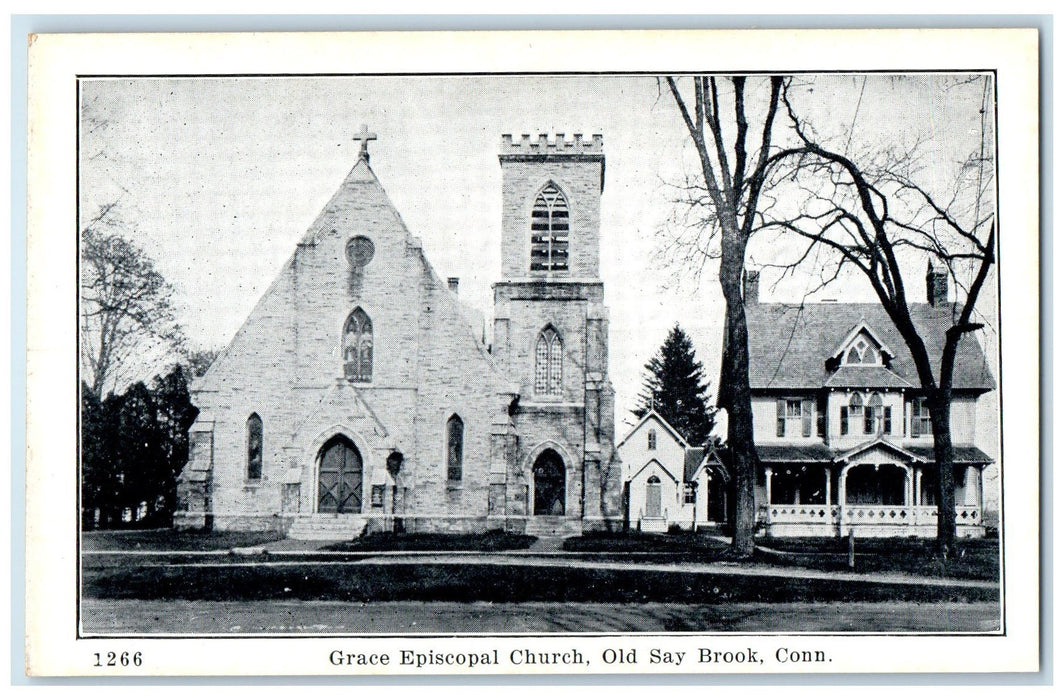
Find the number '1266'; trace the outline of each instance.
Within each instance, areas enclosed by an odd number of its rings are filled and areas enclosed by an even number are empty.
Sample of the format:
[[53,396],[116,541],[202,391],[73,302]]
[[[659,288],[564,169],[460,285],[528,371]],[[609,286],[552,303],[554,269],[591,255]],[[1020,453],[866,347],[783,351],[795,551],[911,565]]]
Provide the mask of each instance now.
[[102,654],[98,652],[94,654],[95,660],[94,667],[127,667],[131,665],[138,667],[142,665],[142,653],[138,651],[134,653],[124,652],[119,653],[113,652],[109,652]]

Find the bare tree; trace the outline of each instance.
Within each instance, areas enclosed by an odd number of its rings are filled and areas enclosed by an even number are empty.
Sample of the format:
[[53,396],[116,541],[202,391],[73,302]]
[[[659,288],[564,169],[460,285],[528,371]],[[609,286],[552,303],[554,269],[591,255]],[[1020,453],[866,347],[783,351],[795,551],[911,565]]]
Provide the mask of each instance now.
[[754,443],[752,410],[750,393],[748,335],[742,284],[748,242],[754,232],[766,170],[769,162],[773,129],[783,84],[783,78],[774,77],[761,81],[768,94],[757,96],[760,119],[752,131],[747,106],[747,78],[739,76],[719,80],[715,77],[696,76],[692,79],[693,95],[684,96],[674,77],[665,78],[698,156],[700,168],[698,187],[706,195],[701,203],[709,215],[703,218],[704,229],[719,243],[720,258],[719,281],[726,305],[726,314],[721,369],[717,402],[728,413],[728,449],[735,473],[736,491],[736,509],[733,548],[744,554],[752,553],[755,521],[754,489],[758,459]]
[[[797,234],[805,243],[797,258],[784,266],[793,270],[815,258],[824,284],[850,268],[864,275],[911,353],[929,411],[939,475],[938,539],[942,556],[949,558],[955,539],[955,502],[954,453],[950,425],[954,370],[962,337],[984,327],[977,319],[976,305],[995,261],[995,218],[990,201],[993,191],[993,169],[988,166],[992,150],[987,123],[991,90],[990,77],[982,81],[979,143],[962,165],[949,193],[937,194],[932,173],[920,170],[920,142],[898,150],[883,149],[861,158],[825,146],[797,113],[785,86],[780,95],[800,144],[773,154],[766,165],[768,182],[774,193],[774,204],[764,207],[754,232],[773,229]],[[905,284],[905,271],[924,259],[949,275],[957,292],[942,339],[924,338],[916,325]],[[942,348],[937,357],[931,357],[934,348]]]
[[204,376],[220,353],[218,349],[210,348],[212,349],[191,350],[187,352],[186,361],[190,373],[192,378],[198,378]]
[[94,396],[100,400],[106,388],[115,389],[122,371],[129,371],[153,352],[180,348],[183,342],[170,301],[171,289],[148,256],[120,234],[111,230],[110,220],[115,204],[108,204],[81,231],[81,306],[80,351],[83,378]]

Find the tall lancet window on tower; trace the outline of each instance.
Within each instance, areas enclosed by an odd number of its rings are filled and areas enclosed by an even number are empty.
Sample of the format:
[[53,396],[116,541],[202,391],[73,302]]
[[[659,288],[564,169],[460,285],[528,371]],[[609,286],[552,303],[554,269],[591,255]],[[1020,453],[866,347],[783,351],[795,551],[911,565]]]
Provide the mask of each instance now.
[[556,331],[552,328],[548,328],[541,332],[536,344],[535,363],[535,394],[542,396],[560,396],[562,392],[562,342]]
[[537,196],[533,207],[531,227],[531,271],[564,271],[569,269],[569,214],[567,202],[557,186],[552,182],[546,185]]
[[346,321],[343,332],[343,352],[345,377],[349,380],[363,382],[369,382],[372,378],[373,340],[372,322],[366,313],[359,307],[354,310]]

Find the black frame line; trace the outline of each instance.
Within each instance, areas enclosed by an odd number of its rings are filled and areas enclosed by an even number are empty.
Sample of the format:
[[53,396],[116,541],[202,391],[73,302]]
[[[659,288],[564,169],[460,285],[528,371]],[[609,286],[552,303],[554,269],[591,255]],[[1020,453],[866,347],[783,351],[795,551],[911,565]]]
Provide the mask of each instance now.
[[[77,470],[76,493],[76,583],[75,640],[139,639],[152,640],[221,639],[331,639],[336,638],[379,639],[482,639],[567,638],[682,637],[709,636],[906,638],[911,637],[1007,637],[1005,550],[1005,458],[1002,420],[1004,405],[1001,383],[1003,368],[1002,338],[1001,275],[997,272],[997,369],[1000,502],[999,507],[999,583],[1000,630],[991,632],[858,632],[836,631],[792,632],[774,631],[753,633],[728,631],[583,633],[579,632],[543,633],[482,633],[425,634],[349,633],[257,635],[199,634],[177,635],[129,634],[84,634],[81,627],[82,594],[81,461],[81,398],[75,407],[77,432],[75,437]],[[75,241],[75,271],[80,281],[81,198],[80,191],[81,81],[116,79],[238,79],[466,77],[631,77],[722,75],[766,76],[771,75],[947,75],[961,73],[985,73],[993,76],[995,208],[995,219],[1000,222],[1000,178],[998,72],[996,68],[977,69],[921,69],[893,70],[877,68],[865,70],[856,69],[794,70],[628,71],[430,72],[310,73],[241,73],[75,74]],[[78,397],[81,389],[80,362],[80,286],[75,306],[76,370]],[[996,240],[997,268],[1001,267],[1002,254],[1001,235]],[[554,677],[569,678],[586,675],[577,673]],[[1044,456],[1039,453],[1040,474]],[[1043,224],[1039,208],[1039,228]],[[1039,546],[1039,562],[1043,554]],[[1040,324],[1037,335],[1042,336]]]

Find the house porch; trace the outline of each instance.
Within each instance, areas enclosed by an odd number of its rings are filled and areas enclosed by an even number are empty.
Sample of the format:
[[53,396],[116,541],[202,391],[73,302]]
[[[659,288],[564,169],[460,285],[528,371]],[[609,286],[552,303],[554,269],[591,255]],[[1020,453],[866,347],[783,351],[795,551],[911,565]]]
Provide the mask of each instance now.
[[[937,467],[931,464],[888,462],[874,463],[854,461],[823,464],[769,464],[764,466],[764,504],[759,507],[759,519],[768,535],[774,537],[845,537],[852,531],[856,537],[935,537],[937,532]],[[956,464],[956,532],[960,539],[985,536],[985,527],[982,521],[982,471],[985,465]]]

